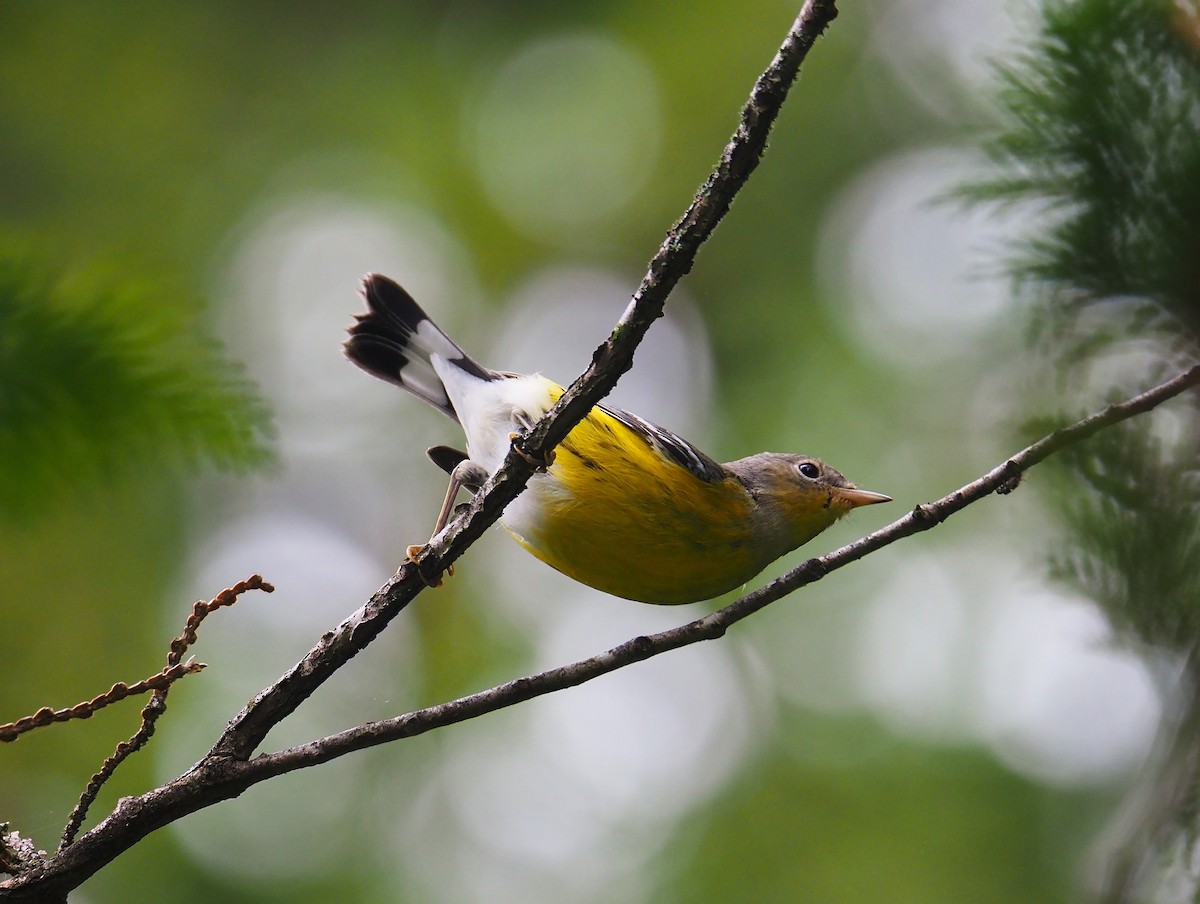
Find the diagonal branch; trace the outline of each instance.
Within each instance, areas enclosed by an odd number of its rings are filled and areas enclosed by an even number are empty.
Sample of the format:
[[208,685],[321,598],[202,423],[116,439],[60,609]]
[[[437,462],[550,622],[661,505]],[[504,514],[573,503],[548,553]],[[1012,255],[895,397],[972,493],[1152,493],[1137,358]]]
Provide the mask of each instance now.
[[509,454],[502,468],[485,485],[466,510],[421,552],[416,562],[408,562],[359,610],[322,638],[303,659],[272,685],[262,691],[231,721],[211,750],[197,765],[168,784],[137,797],[123,799],[109,817],[42,864],[0,885],[0,898],[59,899],[144,836],[192,812],[237,795],[266,775],[252,770],[250,758],[272,728],[289,715],[329,677],[367,646],[426,585],[421,573],[440,574],[497,520],[503,510],[523,489],[534,471],[529,459],[542,460],[631,366],[634,351],[653,322],[661,316],[668,293],[691,268],[699,249],[715,229],[765,152],[768,135],[809,50],[837,14],[835,0],[806,0],[774,59],[756,82],[738,124],[717,165],[682,218],[670,230],[612,335],[598,348],[587,371],[564,394],[553,408]]
[[613,333],[595,352],[589,368],[575,381],[555,406],[517,445],[526,454],[541,460],[614,386],[618,377],[631,367],[635,348],[655,320],[661,317],[669,293],[694,264],[696,253],[729,210],[735,196],[757,166],[766,148],[771,128],[809,50],[838,13],[833,0],[806,0],[779,51],[757,81],[741,113],[738,127],[723,152],[717,167],[700,189],[683,217],[671,228]]
[[[60,850],[71,844],[83,823],[91,806],[105,784],[128,757],[145,747],[155,732],[156,724],[165,711],[169,684],[158,688],[141,711],[142,723],[132,737],[118,744],[113,754],[104,761],[99,771],[94,774],[71,813],[61,837]],[[172,640],[167,658],[167,670],[178,669],[184,653],[197,641],[197,631],[202,621],[215,610],[234,605],[239,596],[252,588],[271,594],[275,588],[258,574],[253,574],[249,578],[223,590],[210,601],[196,601],[185,623],[182,633]]]
[[934,502],[917,506],[913,511],[889,525],[825,555],[809,559],[776,580],[695,621],[652,635],[637,637],[593,657],[516,680],[468,696],[389,719],[365,724],[316,741],[258,757],[247,764],[247,771],[257,780],[325,762],[350,752],[415,735],[501,709],[552,692],[575,686],[630,664],[701,641],[719,638],[734,624],[779,599],[867,555],[904,538],[930,529],[968,506],[993,493],[1011,493],[1027,470],[1064,448],[1087,439],[1103,429],[1153,409],[1172,398],[1200,384],[1200,364],[1170,380],[1050,434],[1018,452],[982,476]]
[[547,454],[615,384],[632,363],[634,351],[653,322],[662,315],[666,299],[681,277],[690,271],[701,245],[711,235],[765,152],[768,134],[810,48],[837,14],[834,0],[807,0],[776,55],[756,83],[742,111],[738,126],[716,166],[687,211],[668,233],[614,332],[595,352],[591,365],[526,437],[516,440],[521,452],[511,451],[501,469],[487,482],[464,513],[426,547],[414,563],[406,562],[366,605],[326,636],[294,667],[277,682],[260,693],[230,724],[212,749],[212,756],[247,760],[273,728],[339,668],[365,648],[426,585],[419,572],[438,576],[496,521],[505,507],[523,490],[534,471],[529,459],[545,460]]

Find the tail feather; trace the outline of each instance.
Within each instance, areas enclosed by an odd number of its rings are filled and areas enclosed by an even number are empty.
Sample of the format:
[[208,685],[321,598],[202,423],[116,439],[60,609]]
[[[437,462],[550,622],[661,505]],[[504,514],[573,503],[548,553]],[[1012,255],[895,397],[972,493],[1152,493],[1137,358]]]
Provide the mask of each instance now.
[[431,356],[436,354],[469,373],[482,379],[494,379],[497,375],[476,363],[439,329],[405,290],[395,282],[379,274],[368,274],[363,280],[361,292],[368,305],[368,313],[356,315],[356,321],[348,330],[350,337],[344,345],[345,354],[357,366],[376,377],[401,386],[456,420],[457,415],[441,381],[431,365]]

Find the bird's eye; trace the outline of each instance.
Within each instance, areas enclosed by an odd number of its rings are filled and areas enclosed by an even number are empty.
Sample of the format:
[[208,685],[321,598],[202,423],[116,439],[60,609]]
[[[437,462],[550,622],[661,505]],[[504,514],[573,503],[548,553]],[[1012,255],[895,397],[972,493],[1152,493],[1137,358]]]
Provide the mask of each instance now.
[[817,479],[820,475],[820,470],[817,465],[810,461],[806,461],[799,464],[797,468],[800,474],[805,477],[811,479]]

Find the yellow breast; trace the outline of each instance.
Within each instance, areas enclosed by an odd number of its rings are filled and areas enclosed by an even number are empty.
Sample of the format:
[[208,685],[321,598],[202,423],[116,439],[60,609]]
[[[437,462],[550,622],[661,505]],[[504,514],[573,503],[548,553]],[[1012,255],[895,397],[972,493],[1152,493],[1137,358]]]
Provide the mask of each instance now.
[[751,527],[753,501],[743,485],[731,476],[715,482],[707,482],[657,452],[646,439],[603,410],[595,407],[556,449],[556,461],[545,474],[535,476],[526,492],[533,495],[538,517],[520,525],[505,523],[508,529],[530,552],[565,575],[608,593],[642,602],[676,604],[711,598],[742,585],[771,560],[753,541]]

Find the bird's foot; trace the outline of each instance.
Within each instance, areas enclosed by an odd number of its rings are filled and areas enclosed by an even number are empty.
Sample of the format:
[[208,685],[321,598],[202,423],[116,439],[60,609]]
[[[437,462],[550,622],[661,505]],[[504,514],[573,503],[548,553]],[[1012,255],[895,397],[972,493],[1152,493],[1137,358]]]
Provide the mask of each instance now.
[[[432,588],[438,588],[443,585],[444,579],[442,573],[432,578],[423,571],[418,557],[422,550],[427,547],[420,545],[411,545],[406,548],[405,561],[413,563],[421,580],[428,586]],[[444,573],[444,577],[452,577],[455,573],[454,565],[448,565]]]
[[[513,450],[531,466],[538,472],[545,472],[548,468],[554,464],[556,457],[555,451],[552,449],[545,454],[543,458],[539,458],[526,452],[514,443]],[[523,434],[512,432],[508,437],[510,442],[513,442]]]

